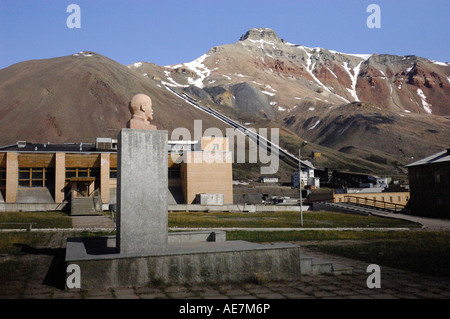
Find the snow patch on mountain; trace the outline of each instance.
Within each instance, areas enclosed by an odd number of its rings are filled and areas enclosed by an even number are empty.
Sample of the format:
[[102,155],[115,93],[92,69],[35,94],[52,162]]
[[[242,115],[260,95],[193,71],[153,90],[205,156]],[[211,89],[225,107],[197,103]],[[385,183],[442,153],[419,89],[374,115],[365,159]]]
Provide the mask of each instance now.
[[266,91],[262,91],[262,93],[263,93],[270,96],[274,96],[276,94]]
[[417,90],[417,93],[420,97],[422,101],[422,105],[424,109],[428,114],[432,114],[432,108],[431,110],[432,105],[426,102],[426,97],[422,90],[419,87]]
[[318,124],[320,124],[321,121],[319,120],[317,120],[315,124],[307,130],[312,130],[316,128]]
[[357,95],[356,90],[357,79],[361,65],[363,61],[361,61],[353,70],[353,75],[350,71],[350,69],[348,66],[348,62],[344,62],[344,68],[345,70],[349,75],[352,82],[352,86],[351,89],[347,88],[347,89],[355,100],[355,101],[359,101],[359,99]]
[[[332,94],[334,94],[336,93],[331,92],[329,88],[322,83],[319,79],[317,79],[313,72],[314,67],[316,63],[312,64],[311,59],[312,53],[308,52],[306,49],[310,50],[312,49],[308,48],[302,46],[298,46],[306,53],[307,57],[307,62],[306,69],[307,71],[318,84],[328,92]],[[336,94],[338,96],[342,99],[348,103],[350,102],[346,99]]]
[[212,71],[209,69],[203,64],[205,60],[208,56],[208,54],[205,54],[193,61],[188,63],[179,64],[172,66],[166,66],[166,68],[170,68],[173,69],[178,68],[183,66],[192,71],[196,74],[198,78],[197,79],[189,78],[188,79],[188,83],[192,85],[196,86],[200,88],[204,88],[204,86],[203,81],[209,76],[210,76]]

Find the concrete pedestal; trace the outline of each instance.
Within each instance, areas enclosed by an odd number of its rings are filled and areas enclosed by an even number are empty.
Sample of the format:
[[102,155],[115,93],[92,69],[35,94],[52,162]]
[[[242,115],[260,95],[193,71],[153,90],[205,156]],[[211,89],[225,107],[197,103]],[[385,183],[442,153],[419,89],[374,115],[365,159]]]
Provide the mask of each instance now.
[[118,143],[117,234],[116,238],[106,237],[94,239],[84,238],[72,238],[67,240],[65,263],[79,265],[81,273],[81,289],[95,288],[99,289],[128,286],[132,287],[147,286],[154,282],[174,284],[221,282],[253,280],[257,278],[268,280],[300,280],[300,247],[290,244],[263,245],[241,241],[226,241],[224,232],[214,232],[168,233],[167,191],[168,187],[168,148],[167,131],[151,131],[123,129],[119,135]]
[[151,131],[147,130],[122,129],[118,138],[118,173],[117,196],[117,241],[116,246],[119,253],[140,255],[157,252],[163,252],[167,250],[168,216],[167,212],[168,162],[168,131],[155,130]]
[[[140,256],[114,253],[115,247],[107,246],[114,243],[106,239],[72,238],[67,241],[66,264],[77,264],[81,270],[81,289],[107,289],[113,287],[144,287],[155,283],[164,284],[196,284],[250,281],[258,279],[266,281],[287,280],[301,280],[300,253],[300,247],[292,244],[281,244],[265,245],[241,241],[207,241],[199,237],[195,238],[188,238],[184,235],[174,233],[169,243],[167,251]],[[208,234],[208,238],[215,237]]]

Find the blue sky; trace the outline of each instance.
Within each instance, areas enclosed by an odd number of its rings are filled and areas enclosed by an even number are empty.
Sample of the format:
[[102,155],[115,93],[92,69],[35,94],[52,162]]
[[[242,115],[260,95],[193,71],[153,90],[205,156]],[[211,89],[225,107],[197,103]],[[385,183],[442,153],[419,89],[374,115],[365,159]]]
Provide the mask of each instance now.
[[[242,34],[254,27],[266,27],[275,30],[280,37],[292,43],[313,47],[321,47],[346,53],[368,53],[406,55],[412,54],[443,62],[450,62],[449,25],[450,0],[369,0],[319,0],[313,1],[297,0],[103,0],[0,0],[0,69],[25,60],[49,58],[68,55],[82,51],[93,51],[124,64],[143,61],[164,65],[193,61],[214,46],[237,42]],[[81,6],[81,29],[69,29],[65,23],[70,14],[65,11],[71,3]],[[370,14],[365,11],[369,4],[378,4],[381,10],[381,28],[367,28],[366,21]]]

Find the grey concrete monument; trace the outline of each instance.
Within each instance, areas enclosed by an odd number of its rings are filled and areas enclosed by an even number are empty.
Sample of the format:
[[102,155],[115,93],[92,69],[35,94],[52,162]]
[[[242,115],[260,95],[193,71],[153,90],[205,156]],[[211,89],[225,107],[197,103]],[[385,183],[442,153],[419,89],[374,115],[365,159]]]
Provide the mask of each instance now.
[[300,280],[300,247],[292,244],[281,244],[265,245],[241,241],[226,241],[226,233],[222,231],[180,232],[168,233],[167,189],[168,185],[168,168],[167,131],[158,130],[149,124],[153,117],[153,112],[148,109],[151,104],[150,97],[140,95],[132,99],[132,119],[136,120],[137,113],[138,128],[131,122],[127,129],[122,129],[118,138],[118,179],[117,198],[118,204],[116,236],[81,238],[70,238],[66,241],[66,265],[77,264],[81,272],[81,289],[103,289],[114,287],[132,287],[147,286],[153,282],[174,284],[227,282],[248,280],[258,278],[266,280]]
[[123,129],[120,133],[118,139],[118,173],[117,196],[117,237],[116,246],[119,253],[133,253],[137,255],[167,251],[168,235],[167,192],[168,182],[168,172],[167,168],[168,156],[167,148],[168,140],[168,131],[157,130]]

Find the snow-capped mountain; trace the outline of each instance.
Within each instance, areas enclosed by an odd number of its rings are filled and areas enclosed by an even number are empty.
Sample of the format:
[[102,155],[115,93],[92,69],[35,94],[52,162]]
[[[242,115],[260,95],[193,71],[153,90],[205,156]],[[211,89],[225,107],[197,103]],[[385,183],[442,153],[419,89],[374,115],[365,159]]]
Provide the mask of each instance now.
[[[414,157],[447,147],[450,142],[450,64],[413,56],[398,56],[386,54],[348,54],[322,48],[312,48],[282,40],[272,29],[256,28],[250,30],[235,43],[217,46],[192,62],[166,66],[159,71],[156,78],[162,84],[189,95],[209,106],[249,123],[253,122],[251,116],[277,121],[279,125],[295,132],[302,138],[339,150],[384,163],[406,163]],[[147,62],[129,66],[139,72],[147,72]]]

